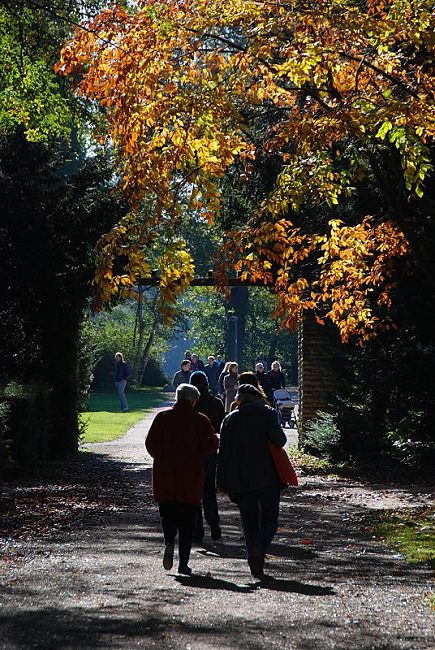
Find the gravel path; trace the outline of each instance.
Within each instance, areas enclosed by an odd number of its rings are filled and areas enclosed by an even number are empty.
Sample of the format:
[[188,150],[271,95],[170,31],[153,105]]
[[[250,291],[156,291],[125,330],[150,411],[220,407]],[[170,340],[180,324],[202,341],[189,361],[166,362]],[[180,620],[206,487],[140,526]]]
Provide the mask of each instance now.
[[162,538],[157,510],[150,493],[151,459],[145,454],[143,439],[155,411],[120,439],[111,443],[90,445],[113,469],[114,480],[127,481],[133,493],[133,507],[101,516],[93,515],[77,529],[49,543],[34,543],[22,559],[2,568],[0,575],[0,648],[10,650],[18,648],[44,648],[65,650],[79,648],[156,648],[204,650],[285,648],[292,649],[394,650],[403,649],[426,650],[434,647],[435,620],[429,604],[431,574],[427,569],[409,567],[398,554],[388,550],[372,539],[366,525],[375,509],[404,508],[433,503],[433,494],[424,488],[369,485],[321,478],[301,477],[300,488],[283,493],[279,530],[267,559],[267,570],[276,580],[260,585],[251,578],[246,561],[235,508],[224,497],[221,501],[223,543],[209,543],[193,549],[191,564],[195,575],[186,578],[162,569]]

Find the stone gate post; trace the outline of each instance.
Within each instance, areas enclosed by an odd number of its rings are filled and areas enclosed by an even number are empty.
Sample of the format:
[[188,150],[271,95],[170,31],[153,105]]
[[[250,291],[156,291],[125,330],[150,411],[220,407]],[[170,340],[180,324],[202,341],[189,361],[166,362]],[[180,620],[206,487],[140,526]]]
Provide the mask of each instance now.
[[318,411],[331,412],[331,401],[335,397],[338,379],[337,349],[340,344],[337,330],[331,326],[318,324],[311,313],[305,313],[299,323],[298,350],[299,402],[300,444],[303,440],[304,431],[308,421],[314,419]]

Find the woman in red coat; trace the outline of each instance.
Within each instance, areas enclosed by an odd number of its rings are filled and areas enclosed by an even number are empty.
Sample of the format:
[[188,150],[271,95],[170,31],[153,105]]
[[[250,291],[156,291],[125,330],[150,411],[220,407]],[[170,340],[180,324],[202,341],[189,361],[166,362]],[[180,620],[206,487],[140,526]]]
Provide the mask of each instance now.
[[159,503],[159,509],[165,541],[163,565],[167,571],[173,566],[174,542],[178,530],[179,536],[179,572],[190,576],[191,570],[188,564],[191,549],[197,509],[201,502],[204,483],[204,457],[216,451],[218,447],[218,439],[208,417],[194,410],[194,406],[201,393],[193,385],[181,384],[176,389],[176,402],[172,408],[157,414],[150,428],[145,443],[147,451],[154,458],[153,473],[153,493],[155,501]]

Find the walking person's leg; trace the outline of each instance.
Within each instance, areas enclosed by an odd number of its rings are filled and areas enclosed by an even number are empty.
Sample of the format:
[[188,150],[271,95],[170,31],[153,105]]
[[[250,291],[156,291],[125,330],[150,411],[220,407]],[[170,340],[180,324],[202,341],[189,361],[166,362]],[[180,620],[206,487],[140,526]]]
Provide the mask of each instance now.
[[262,489],[259,494],[260,510],[260,525],[257,537],[256,543],[265,554],[276,533],[278,527],[278,523],[280,496],[280,486]]
[[117,381],[115,383],[117,390],[120,402],[121,409],[124,413],[125,412],[129,410],[129,406],[125,395],[125,390],[127,382],[124,378],[123,380]]
[[178,511],[176,502],[172,501],[167,501],[159,503],[159,510],[162,526],[165,544],[165,550],[163,560],[163,565],[166,570],[170,570],[173,566],[174,544],[177,531],[177,523]]
[[177,520],[179,535],[179,572],[187,575],[191,575],[191,570],[188,564],[190,556],[197,513],[197,507],[189,504],[185,504],[177,503]]
[[260,579],[264,578],[264,564],[266,552],[276,532],[278,525],[280,491],[279,487],[265,488],[257,492],[257,504],[258,510],[257,515],[259,524],[254,539],[250,539],[248,554],[248,562],[253,576]]
[[243,529],[248,558],[248,563],[251,569],[251,573],[257,577],[262,573],[261,553],[258,549],[257,543],[258,539],[260,514],[259,499],[257,491],[254,491],[237,496],[237,504],[239,508]]
[[200,544],[202,543],[204,535],[204,528],[202,510],[202,505],[197,506],[195,524],[193,539],[195,543]]
[[206,457],[204,462],[205,478],[203,493],[203,502],[204,516],[211,530],[211,536],[213,540],[217,540],[221,538],[220,520],[216,494],[216,476],[217,454],[212,454]]

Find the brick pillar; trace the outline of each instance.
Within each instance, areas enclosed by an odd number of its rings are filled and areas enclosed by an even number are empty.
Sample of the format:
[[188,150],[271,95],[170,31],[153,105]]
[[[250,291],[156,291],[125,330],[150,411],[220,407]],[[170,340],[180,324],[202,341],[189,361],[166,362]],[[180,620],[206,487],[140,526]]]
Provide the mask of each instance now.
[[318,411],[331,412],[330,402],[336,393],[337,379],[337,361],[336,357],[339,338],[336,329],[327,325],[322,326],[318,324],[311,313],[304,313],[299,325],[298,348],[299,392],[299,420],[301,425],[300,436],[300,441],[303,441],[303,433],[307,422],[315,418]]

